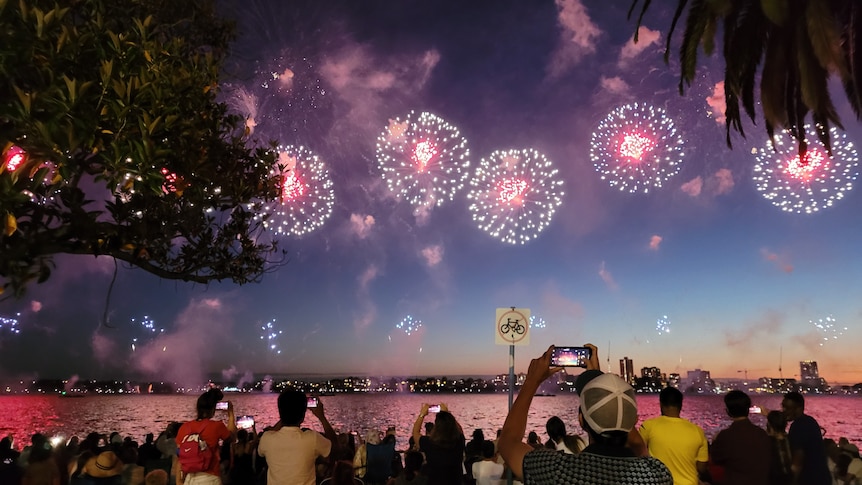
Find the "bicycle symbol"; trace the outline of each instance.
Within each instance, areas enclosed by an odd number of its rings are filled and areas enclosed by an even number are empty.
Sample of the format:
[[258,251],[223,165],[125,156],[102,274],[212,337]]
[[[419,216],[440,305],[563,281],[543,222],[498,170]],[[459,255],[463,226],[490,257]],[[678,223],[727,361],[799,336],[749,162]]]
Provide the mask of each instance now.
[[526,326],[520,323],[519,319],[508,318],[507,321],[500,326],[500,332],[503,334],[507,334],[511,332],[520,335],[524,334],[526,331]]

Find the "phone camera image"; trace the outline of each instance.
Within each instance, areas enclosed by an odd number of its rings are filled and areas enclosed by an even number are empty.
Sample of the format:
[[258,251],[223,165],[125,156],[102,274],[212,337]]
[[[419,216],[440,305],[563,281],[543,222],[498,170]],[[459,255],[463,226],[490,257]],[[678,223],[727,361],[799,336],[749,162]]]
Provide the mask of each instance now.
[[253,428],[255,424],[255,419],[251,416],[242,416],[236,419],[236,425],[238,429],[245,429],[247,430]]
[[551,359],[551,365],[559,367],[586,367],[591,356],[591,352],[590,348],[584,347],[564,347],[555,347]]
[[219,410],[227,410],[228,408],[228,402],[226,401],[221,401],[216,404],[216,409]]
[[433,405],[429,405],[428,410],[431,413],[438,413],[441,411],[441,407],[439,404],[435,404]]
[[318,405],[318,398],[314,397],[308,397],[307,400],[307,407],[310,408],[316,408]]

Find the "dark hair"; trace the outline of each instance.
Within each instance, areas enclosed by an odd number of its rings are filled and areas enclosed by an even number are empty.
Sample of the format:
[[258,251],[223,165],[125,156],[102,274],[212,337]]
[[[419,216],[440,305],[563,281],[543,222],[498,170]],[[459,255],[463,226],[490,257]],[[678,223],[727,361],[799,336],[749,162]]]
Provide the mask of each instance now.
[[485,440],[482,444],[482,449],[481,447],[483,457],[487,459],[493,457],[495,453],[495,447],[493,441]]
[[285,390],[278,396],[277,404],[279,415],[283,426],[298,426],[303,422],[307,408],[307,398],[305,394],[301,392],[293,390]]
[[742,417],[747,417],[749,414],[749,410],[751,406],[751,401],[748,395],[742,391],[738,390],[732,390],[725,395],[724,400],[728,415],[733,418]]
[[424,457],[422,453],[418,451],[412,450],[405,453],[404,460],[404,467],[403,472],[405,477],[409,481],[413,480],[417,476],[423,465],[424,461]]
[[841,453],[836,459],[835,472],[840,476],[845,476],[848,472],[849,465],[852,461],[853,457],[845,453]]
[[97,455],[90,450],[86,450],[76,457],[76,467],[74,471],[70,476],[70,478],[74,478],[82,474],[84,469],[84,466],[89,459]]
[[214,416],[217,403],[223,399],[224,395],[221,390],[215,388],[211,388],[204,393],[198,398],[196,406],[197,414],[197,419],[206,419]]
[[784,434],[786,430],[787,421],[786,417],[782,412],[778,411],[770,411],[767,415],[767,426],[775,432],[778,432]]
[[451,448],[455,447],[457,442],[464,439],[459,430],[459,427],[455,418],[449,411],[440,411],[436,417],[434,425],[429,437],[435,444],[447,448]]
[[433,429],[434,425],[434,423],[430,422],[425,422],[424,425],[426,435],[430,434]]
[[472,441],[475,442],[479,443],[484,442],[484,434],[482,429],[475,429],[472,435]]
[[555,443],[563,439],[566,435],[566,428],[564,422],[557,416],[553,416],[549,418],[546,424],[546,431],[548,435]]
[[528,444],[536,444],[540,443],[539,440],[538,434],[534,431],[530,431],[528,435]]
[[666,387],[661,390],[659,394],[659,402],[661,406],[679,408],[677,409],[682,409],[683,401],[683,395],[677,388],[671,387]]
[[354,471],[352,462],[341,460],[335,462],[332,470],[330,483],[334,485],[353,485],[354,481]]
[[785,399],[793,403],[801,409],[804,410],[804,396],[800,393],[795,391],[791,391],[784,395],[784,399]]

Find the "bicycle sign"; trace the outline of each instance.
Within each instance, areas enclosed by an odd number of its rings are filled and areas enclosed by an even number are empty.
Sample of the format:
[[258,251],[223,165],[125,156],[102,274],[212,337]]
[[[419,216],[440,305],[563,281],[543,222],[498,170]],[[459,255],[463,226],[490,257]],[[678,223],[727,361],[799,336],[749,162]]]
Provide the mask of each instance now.
[[499,345],[529,345],[529,331],[530,309],[508,307],[510,308],[496,308],[495,339],[495,343]]

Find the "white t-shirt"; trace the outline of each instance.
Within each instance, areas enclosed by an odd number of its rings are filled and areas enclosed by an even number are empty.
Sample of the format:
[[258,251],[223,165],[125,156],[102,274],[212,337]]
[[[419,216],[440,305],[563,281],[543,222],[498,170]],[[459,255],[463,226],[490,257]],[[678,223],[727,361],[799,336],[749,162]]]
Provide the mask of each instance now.
[[271,485],[289,484],[294,485],[315,485],[316,481],[315,464],[316,457],[328,457],[331,450],[331,442],[315,431],[311,430],[302,431],[299,427],[286,427],[276,431],[271,430],[264,433],[258,446],[258,453],[265,458],[268,466],[267,483]]
[[482,460],[472,464],[472,472],[473,476],[476,480],[477,485],[497,485],[501,483],[502,475],[504,471],[504,466],[493,461]]
[[851,474],[855,476],[854,480],[851,483],[854,485],[858,485],[862,484],[862,459],[857,458],[853,458],[848,467],[848,474]]

